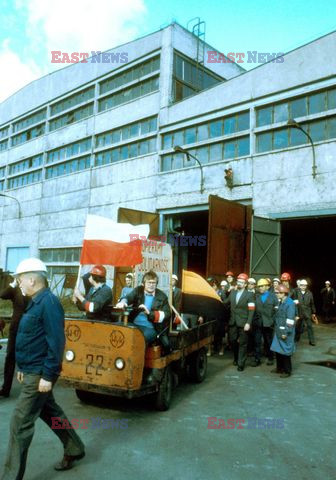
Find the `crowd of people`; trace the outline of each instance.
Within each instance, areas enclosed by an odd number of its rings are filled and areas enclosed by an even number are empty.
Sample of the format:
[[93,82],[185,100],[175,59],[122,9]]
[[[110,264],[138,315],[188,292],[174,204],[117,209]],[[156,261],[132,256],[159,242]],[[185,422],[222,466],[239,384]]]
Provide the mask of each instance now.
[[[65,344],[64,327],[64,313],[60,300],[48,289],[47,268],[43,262],[35,258],[22,261],[18,267],[14,281],[0,293],[0,298],[12,300],[13,312],[5,361],[4,382],[0,392],[0,398],[9,397],[16,363],[18,368],[17,378],[23,387],[12,417],[9,444],[2,480],[23,478],[29,446],[33,437],[35,420],[40,416],[50,428],[52,416],[68,421],[63,411],[53,398],[53,388],[59,376]],[[240,372],[244,370],[249,355],[254,356],[252,367],[260,366],[263,354],[267,359],[267,365],[276,365],[271,372],[279,373],[282,378],[290,377],[292,370],[291,357],[306,327],[310,346],[316,346],[313,323],[318,323],[313,295],[306,279],[297,280],[295,289],[291,285],[291,276],[286,272],[276,279],[262,278],[257,281],[242,272],[236,278],[230,270],[219,284],[215,278],[208,278],[208,282],[216,292],[223,306],[221,318],[217,318],[213,344],[208,353],[216,352],[223,356],[225,346],[232,351],[234,364]],[[134,276],[130,273],[126,275],[126,282],[116,306],[123,309],[132,304],[130,321],[143,332],[146,344],[159,339],[165,355],[171,351],[167,333],[171,316],[171,309],[166,294],[157,288],[159,278],[154,271],[145,274],[141,285],[133,288]],[[102,320],[110,320],[110,308],[112,301],[112,290],[106,283],[106,268],[96,264],[87,274],[83,275],[84,294],[76,287],[73,293],[73,301],[79,309],[86,312],[87,317]],[[85,455],[84,445],[74,430],[61,429],[54,431],[64,445],[64,457],[55,467],[56,470],[68,470]],[[330,322],[335,302],[335,292],[329,281],[325,281],[325,287],[321,290],[323,315],[326,322]],[[178,276],[172,275],[172,307],[175,317],[179,317],[183,306],[181,290],[178,286]],[[200,312],[199,323],[206,321],[206,312]]]
[[[262,353],[267,358],[266,365],[273,365],[275,355],[276,367],[271,372],[280,374],[283,379],[290,376],[292,371],[291,358],[302,335],[306,328],[310,346],[316,346],[313,324],[318,322],[313,295],[306,279],[297,279],[295,289],[291,284],[291,275],[285,271],[279,278],[262,278],[257,281],[244,273],[239,274],[235,279],[233,272],[228,271],[220,284],[215,278],[209,277],[207,281],[217,293],[223,303],[224,308],[222,317],[217,319],[217,327],[213,344],[208,354],[217,353],[223,356],[225,345],[233,352],[233,362],[237,367],[238,371],[243,371],[246,365],[247,355],[254,357],[251,366],[258,367],[261,363]],[[335,292],[328,279],[321,291],[322,309],[323,318],[326,323],[330,322],[332,313],[335,303]]]

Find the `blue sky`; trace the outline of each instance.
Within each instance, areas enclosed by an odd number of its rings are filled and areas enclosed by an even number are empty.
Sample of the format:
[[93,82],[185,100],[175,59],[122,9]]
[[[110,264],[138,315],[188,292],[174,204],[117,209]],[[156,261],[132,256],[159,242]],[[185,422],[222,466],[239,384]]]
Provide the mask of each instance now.
[[[2,74],[0,78],[0,102],[31,81],[54,70],[58,66],[50,62],[50,50],[77,51],[105,50],[160,29],[174,20],[186,27],[189,20],[195,17],[199,17],[206,22],[206,41],[225,54],[229,52],[245,52],[255,50],[259,52],[287,52],[336,29],[336,0],[242,0],[228,1],[210,0],[206,1],[192,0],[97,0],[0,0],[0,67]],[[243,67],[248,69],[257,65],[244,63]]]

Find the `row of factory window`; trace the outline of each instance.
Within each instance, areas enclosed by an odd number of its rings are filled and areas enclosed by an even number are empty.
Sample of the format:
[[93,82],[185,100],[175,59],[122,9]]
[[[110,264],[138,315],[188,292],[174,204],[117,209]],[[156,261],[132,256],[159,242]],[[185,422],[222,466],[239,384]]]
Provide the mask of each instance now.
[[[139,65],[130,68],[101,82],[100,83],[100,94],[108,92],[123,85],[160,70],[160,55],[153,58]],[[15,146],[37,137],[45,133],[45,122],[48,109],[44,108],[13,123],[13,133],[25,130],[12,138],[11,146]],[[112,95],[107,96],[99,101],[99,112],[114,107],[152,92],[158,90],[158,77],[136,84]],[[50,107],[50,115],[54,116],[94,98],[95,94],[95,86],[93,85],[53,104]],[[55,130],[93,115],[93,102],[88,105],[82,106],[63,115],[56,118],[50,119],[49,127],[49,131]],[[9,127],[8,125],[0,130],[0,140],[9,136]],[[7,138],[4,142],[0,142],[0,151],[8,149],[10,145]],[[27,128],[34,124],[34,128]]]
[[122,86],[131,82],[136,81],[145,76],[160,70],[160,56],[158,55],[148,60],[143,63],[137,65],[107,79],[100,82],[99,87],[99,91],[100,95],[121,87]]
[[244,112],[225,117],[173,132],[162,135],[162,149],[164,150],[178,146],[199,142],[214,138],[232,134],[249,129],[250,127],[250,119],[249,112]]
[[[80,257],[81,249],[80,247],[67,247],[65,248],[60,248],[40,249],[40,258],[43,262],[48,263],[66,263],[79,262]],[[77,271],[78,273],[78,266]]]
[[[197,158],[202,164],[206,164],[219,161],[228,160],[239,157],[249,155],[250,151],[250,136],[244,136],[239,138],[236,138],[230,141],[214,143],[209,145],[191,149],[187,149],[189,153]],[[196,165],[195,160],[191,157],[182,153],[175,153],[162,156],[161,159],[161,172],[179,169],[190,166]]]
[[96,147],[100,148],[125,141],[132,138],[148,134],[157,130],[157,117],[151,117],[151,118],[120,127],[103,133],[96,136]]
[[191,60],[175,52],[174,55],[173,80],[173,98],[175,102],[179,101],[203,90],[224,81],[224,79],[218,76],[198,63]]
[[[256,145],[256,149],[258,153],[291,147],[309,143],[309,139],[307,137],[300,129],[286,127],[270,131],[261,133],[256,136],[257,141]],[[313,142],[318,142],[336,138],[336,115],[328,118],[314,121],[300,125],[310,136]]]
[[98,111],[101,112],[115,107],[125,103],[136,99],[153,92],[158,91],[159,87],[159,76],[157,76],[141,82],[138,82],[135,86],[131,86],[115,93],[102,98],[98,102]]
[[297,118],[319,113],[333,109],[336,109],[336,87],[316,93],[312,93],[298,98],[267,106],[257,109],[257,126],[259,127],[287,121],[290,119],[297,119]]
[[95,166],[99,166],[108,164],[147,154],[152,153],[157,151],[156,142],[156,137],[145,140],[136,142],[120,146],[116,148],[105,150],[102,152],[95,154]]

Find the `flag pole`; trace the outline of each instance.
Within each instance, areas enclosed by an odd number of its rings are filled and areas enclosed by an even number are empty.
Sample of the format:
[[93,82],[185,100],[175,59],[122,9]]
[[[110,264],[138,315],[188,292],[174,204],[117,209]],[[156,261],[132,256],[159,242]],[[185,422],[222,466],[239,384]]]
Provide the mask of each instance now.
[[171,307],[176,316],[180,322],[181,322],[185,329],[189,329],[189,328],[184,321],[181,316],[172,304]]
[[[79,287],[80,280],[81,278],[81,274],[82,266],[80,263],[79,267],[78,274],[75,287],[74,291],[77,287],[78,289]],[[77,301],[76,297],[74,296],[74,292],[73,293],[72,299],[73,303],[76,303]]]

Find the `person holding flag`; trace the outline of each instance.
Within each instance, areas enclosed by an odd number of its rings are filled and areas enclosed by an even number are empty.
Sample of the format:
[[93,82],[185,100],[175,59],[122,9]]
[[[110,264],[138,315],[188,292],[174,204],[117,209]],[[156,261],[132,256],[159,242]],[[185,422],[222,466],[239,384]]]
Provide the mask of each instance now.
[[109,306],[112,301],[112,290],[106,283],[106,268],[102,265],[96,265],[90,270],[89,274],[84,275],[87,279],[91,287],[89,289],[85,297],[76,286],[74,290],[74,296],[73,294],[74,301],[79,309],[86,312],[87,318],[93,318],[97,320],[109,320],[110,316],[110,310]]

